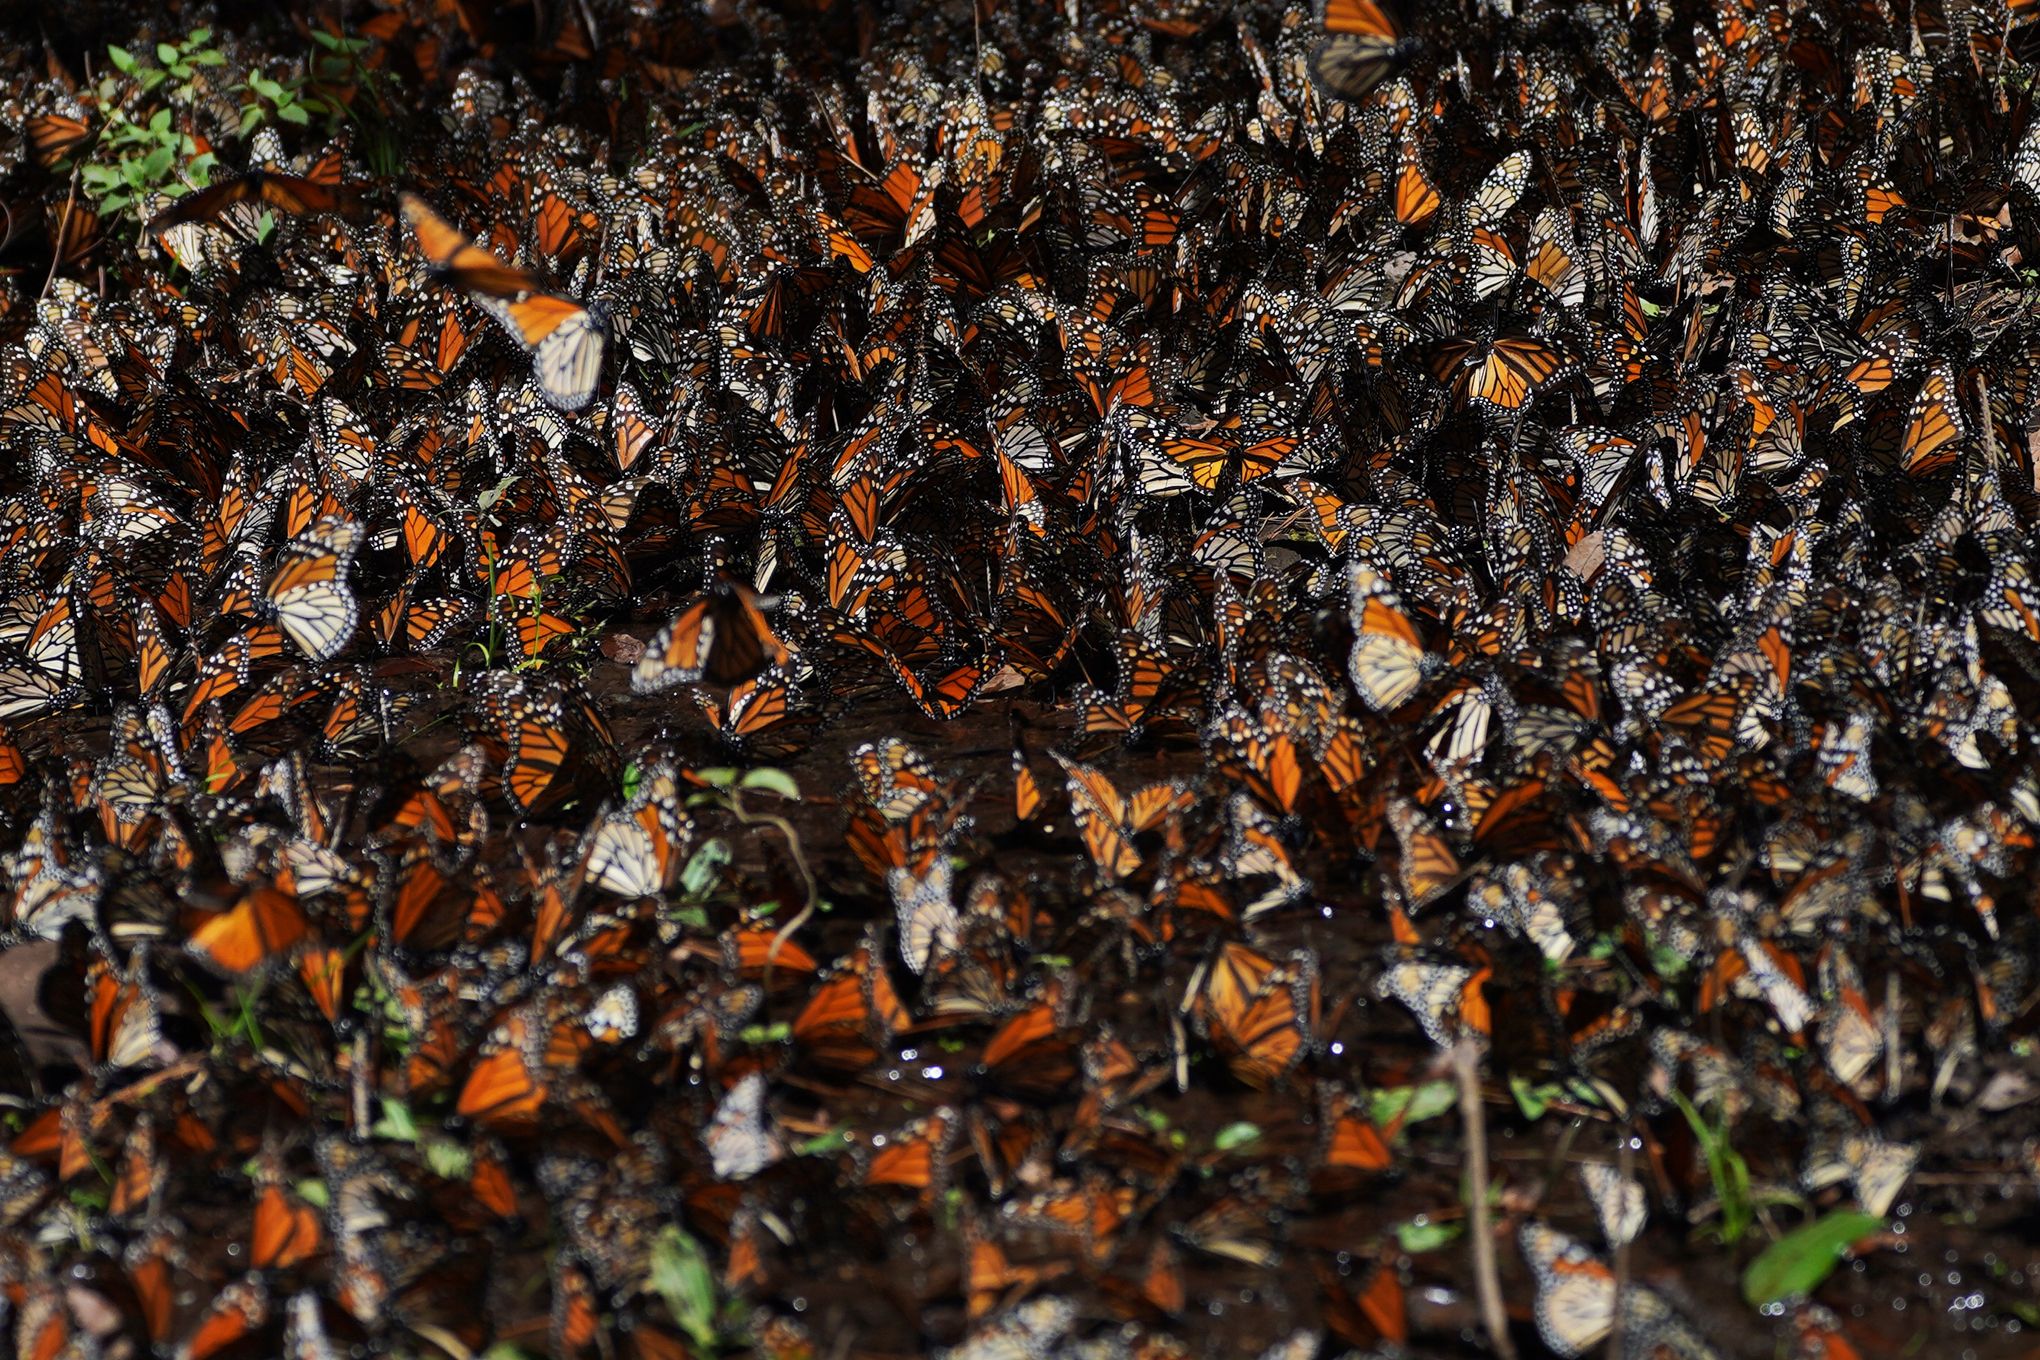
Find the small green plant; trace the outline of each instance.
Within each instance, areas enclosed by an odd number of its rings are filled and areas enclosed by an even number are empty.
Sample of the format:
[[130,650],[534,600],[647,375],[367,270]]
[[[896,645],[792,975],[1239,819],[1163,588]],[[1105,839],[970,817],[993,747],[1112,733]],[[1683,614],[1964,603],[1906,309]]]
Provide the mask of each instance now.
[[710,1354],[745,1343],[734,1300],[722,1300],[706,1252],[694,1238],[677,1225],[667,1225],[655,1239],[650,1252],[647,1286],[666,1303],[676,1325],[693,1341],[698,1351]]
[[211,151],[199,152],[194,138],[174,128],[172,109],[158,107],[142,123],[132,121],[124,108],[114,107],[95,146],[95,159],[78,166],[79,183],[101,216],[111,216],[148,202],[153,195],[180,196],[191,188],[204,188],[216,159]]
[[243,97],[238,129],[244,136],[265,123],[274,122],[303,127],[317,122],[330,134],[349,122],[364,132],[364,151],[379,174],[393,174],[400,167],[401,153],[390,126],[389,74],[376,59],[376,43],[368,39],[315,29],[310,35],[315,47],[301,72],[280,78],[255,71],[237,88]]
[[105,119],[96,137],[83,149],[73,167],[79,187],[101,217],[143,210],[156,195],[174,197],[206,185],[216,162],[214,153],[180,125],[177,112],[194,108],[206,88],[205,70],[225,64],[225,54],[212,45],[212,30],[200,27],[178,43],[158,43],[151,54],[137,54],[117,45],[107,49],[113,71],[99,81],[96,92]]
[[1674,1090],[1673,1098],[1699,1142],[1706,1160],[1721,1214],[1720,1237],[1725,1244],[1732,1245],[1740,1241],[1753,1219],[1749,1171],[1746,1161],[1731,1143],[1725,1118],[1718,1124],[1708,1121],[1684,1094]]
[[[778,831],[786,843],[790,861],[802,880],[805,899],[800,909],[778,929],[768,950],[767,975],[782,943],[817,913],[828,909],[803,851],[799,833],[789,820],[773,812],[753,811],[742,798],[746,791],[769,794],[783,800],[797,802],[801,795],[797,784],[787,772],[766,766],[743,771],[732,767],[708,767],[695,772],[709,787],[688,797],[688,807],[720,806],[746,827],[765,825]],[[712,839],[702,847],[682,872],[682,891],[698,901],[697,891],[719,880],[730,851],[724,844],[717,859],[698,866],[710,846],[720,844]]]
[[167,84],[170,104],[188,107],[200,91],[202,69],[224,66],[226,55],[211,45],[213,35],[210,28],[194,29],[181,43],[159,42],[155,47],[153,64],[117,45],[108,48],[109,60],[116,70],[136,80],[144,96],[155,94]]

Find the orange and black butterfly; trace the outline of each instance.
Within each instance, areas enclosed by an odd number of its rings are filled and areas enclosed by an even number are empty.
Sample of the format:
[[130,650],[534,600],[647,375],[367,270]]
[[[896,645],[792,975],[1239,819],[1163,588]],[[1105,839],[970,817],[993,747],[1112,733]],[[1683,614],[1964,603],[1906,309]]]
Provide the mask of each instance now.
[[1471,338],[1452,339],[1439,344],[1430,351],[1429,368],[1436,380],[1452,389],[1457,400],[1496,410],[1515,411],[1524,407],[1541,387],[1566,367],[1566,355],[1543,341],[1527,335],[1498,336],[1487,346]]
[[1206,971],[1197,1010],[1211,1040],[1238,1079],[1257,1089],[1265,1088],[1309,1054],[1315,1042],[1319,1005],[1317,967],[1313,956],[1300,950],[1281,965],[1243,944],[1228,941]]
[[577,410],[591,401],[601,375],[606,339],[606,317],[599,305],[591,307],[550,291],[540,278],[528,270],[509,264],[477,245],[418,196],[407,191],[400,195],[400,207],[434,273],[467,290],[532,356],[537,386],[551,404],[565,410]]
[[187,947],[227,973],[242,974],[286,953],[311,933],[310,924],[294,896],[273,887],[257,887],[232,908],[204,921],[192,932]]
[[54,169],[72,153],[93,140],[97,131],[79,110],[78,114],[55,112],[39,114],[25,119],[23,127],[32,156],[38,166],[45,169]]
[[360,194],[351,188],[277,172],[256,169],[234,179],[223,181],[183,198],[149,221],[147,229],[156,234],[194,221],[215,219],[235,203],[254,202],[290,215],[331,214],[357,219],[365,214],[366,206]]
[[288,637],[313,661],[329,661],[347,647],[360,617],[360,607],[345,578],[364,535],[358,522],[339,516],[325,516],[284,547],[262,595],[269,614]]
[[874,931],[848,956],[829,969],[791,1026],[791,1038],[807,1060],[830,1071],[857,1071],[889,1048],[894,1036],[911,1025],[911,1018],[886,972],[883,954]]
[[1336,97],[1352,99],[1366,94],[1394,73],[1411,54],[1416,45],[1403,35],[1400,25],[1379,0],[1324,0],[1318,15],[1322,35],[1311,59],[1311,74],[1325,91]]
[[1166,781],[1149,784],[1123,795],[1101,771],[1051,752],[1066,772],[1074,822],[1095,864],[1109,881],[1123,879],[1139,868],[1145,859],[1132,838],[1163,823],[1171,815],[1185,810],[1193,800],[1191,792],[1178,782]]
[[738,582],[725,580],[718,583],[656,633],[632,671],[631,684],[635,693],[651,694],[679,685],[706,681],[729,687],[754,677],[771,665],[785,665],[791,658],[791,650],[773,632],[761,608],[769,602]]

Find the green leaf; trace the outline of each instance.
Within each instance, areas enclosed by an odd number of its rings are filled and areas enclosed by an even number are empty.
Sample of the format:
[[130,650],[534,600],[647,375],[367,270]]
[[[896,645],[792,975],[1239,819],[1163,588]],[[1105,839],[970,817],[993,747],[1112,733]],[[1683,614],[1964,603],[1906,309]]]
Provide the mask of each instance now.
[[848,1146],[850,1139],[849,1130],[834,1130],[811,1138],[794,1146],[793,1151],[795,1156],[813,1156],[828,1155],[839,1151]]
[[1386,1127],[1401,1114],[1403,1124],[1414,1124],[1446,1113],[1456,1108],[1458,1096],[1456,1085],[1449,1081],[1437,1081],[1414,1086],[1377,1089],[1371,1092],[1369,1098],[1369,1118],[1379,1127]]
[[149,132],[160,135],[169,131],[171,127],[172,113],[168,108],[158,110],[151,116],[147,125]]
[[1254,1143],[1262,1137],[1262,1131],[1258,1126],[1250,1122],[1241,1121],[1230,1124],[1222,1128],[1214,1135],[1212,1145],[1218,1152],[1230,1152]]
[[248,80],[248,86],[264,97],[274,102],[279,101],[284,93],[282,85],[273,79],[257,74],[251,74]]
[[159,147],[147,155],[142,162],[142,173],[147,182],[158,182],[167,177],[175,160],[175,151],[168,147]]
[[1854,1243],[1884,1227],[1882,1218],[1853,1210],[1840,1210],[1803,1225],[1771,1244],[1745,1267],[1742,1279],[1742,1295],[1752,1307],[1761,1309],[1782,1301],[1807,1295],[1826,1279]]
[[381,1100],[382,1115],[371,1128],[371,1136],[400,1142],[415,1143],[419,1137],[418,1127],[413,1116],[405,1102],[386,1097]]
[[200,66],[215,67],[224,65],[226,61],[225,53],[210,49],[195,52],[189,55],[187,61]]
[[296,125],[305,125],[309,123],[310,116],[302,106],[295,104],[285,104],[278,108],[278,116],[282,121]]
[[193,30],[186,40],[184,46],[187,51],[203,46],[211,40],[213,33],[210,27],[201,27]]
[[682,871],[679,885],[687,897],[702,897],[720,880],[723,868],[728,865],[733,857],[730,847],[721,838],[711,838],[696,850]]
[[123,73],[132,74],[136,71],[138,64],[137,59],[123,47],[111,44],[108,49],[109,59],[115,68]]
[[323,1180],[318,1178],[307,1178],[295,1183],[293,1188],[299,1197],[314,1208],[325,1209],[330,1205],[330,1194],[327,1186]]
[[773,1044],[781,1042],[789,1038],[791,1034],[791,1026],[789,1022],[780,1021],[769,1024],[755,1024],[744,1027],[738,1036],[743,1043],[754,1045]]
[[677,1225],[669,1225],[660,1231],[651,1248],[648,1281],[650,1289],[664,1300],[674,1320],[702,1350],[713,1350],[717,1336],[715,1325],[716,1288],[707,1258],[698,1242]]
[[734,767],[705,767],[695,771],[696,776],[709,786],[715,788],[728,788],[736,783],[740,772]]
[[132,201],[130,195],[124,191],[117,191],[106,196],[100,203],[99,212],[103,215],[109,215],[123,209]]
[[167,43],[158,43],[155,48],[155,52],[158,62],[166,66],[178,60],[181,54],[175,46]]
[[313,30],[310,35],[315,43],[330,50],[336,50],[340,48],[342,40],[336,35],[324,30]]
[[473,1169],[472,1155],[467,1149],[449,1141],[436,1139],[425,1142],[423,1148],[426,1163],[435,1175],[449,1181],[465,1181]]
[[118,181],[117,173],[112,167],[96,164],[86,164],[80,168],[80,178],[88,189],[110,186]]
[[1524,1116],[1533,1122],[1541,1118],[1549,1106],[1551,1100],[1557,1093],[1556,1089],[1548,1085],[1533,1086],[1527,1079],[1519,1076],[1512,1076],[1509,1081],[1510,1090]]
[[251,103],[244,106],[240,114],[239,130],[242,135],[246,134],[261,122],[266,115],[263,109],[258,105]]
[[1449,1244],[1463,1233],[1463,1224],[1456,1222],[1433,1222],[1423,1216],[1398,1224],[1395,1230],[1399,1246],[1407,1253],[1416,1254],[1438,1250]]
[[797,785],[789,774],[776,768],[765,767],[750,770],[744,773],[738,781],[738,787],[749,790],[758,790],[770,792],[790,801],[799,801],[800,795]]

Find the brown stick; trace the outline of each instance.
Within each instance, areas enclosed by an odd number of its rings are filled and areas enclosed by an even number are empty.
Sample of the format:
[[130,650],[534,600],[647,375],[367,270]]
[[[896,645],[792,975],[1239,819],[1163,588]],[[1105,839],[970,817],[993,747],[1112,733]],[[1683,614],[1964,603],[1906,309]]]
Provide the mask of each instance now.
[[[1606,1351],[1609,1360],[1620,1360],[1624,1353],[1625,1312],[1624,1297],[1630,1271],[1630,1241],[1626,1238],[1614,1245],[1613,1275],[1614,1283],[1613,1309]],[[1625,1127],[1618,1144],[1618,1166],[1624,1188],[1632,1183],[1635,1149],[1635,1134]]]
[[1450,1055],[1457,1082],[1466,1149],[1467,1187],[1473,1265],[1481,1313],[1495,1353],[1504,1360],[1515,1360],[1516,1353],[1508,1331],[1501,1293],[1488,1198],[1488,1171],[1484,1115],[1479,1084],[1479,1048],[1472,1040],[1462,1038]]

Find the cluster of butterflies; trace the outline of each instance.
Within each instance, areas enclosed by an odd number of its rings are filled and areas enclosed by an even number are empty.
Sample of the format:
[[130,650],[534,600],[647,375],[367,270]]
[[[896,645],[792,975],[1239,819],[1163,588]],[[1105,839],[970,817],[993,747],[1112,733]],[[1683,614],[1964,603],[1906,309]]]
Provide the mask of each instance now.
[[[1366,1186],[1454,1136],[1388,1100],[1457,1043],[1605,1130],[1606,1166],[1517,1217],[1524,1314],[1555,1354],[1710,1355],[1702,1330],[1584,1244],[1711,1193],[1681,1102],[1799,1160],[1773,1170],[1809,1197],[1886,1211],[1932,1146],[1892,1111],[1965,1098],[2032,1004],[2040,594],[2032,574],[2040,124],[2018,75],[2030,16],[1806,0],[1305,6],[1209,0],[908,7],[838,4],[713,6],[689,26],[598,23],[597,7],[544,6],[546,90],[486,74],[498,35],[472,6],[378,17],[371,44],[432,98],[400,183],[367,172],[359,148],[204,125],[246,168],[150,210],[140,245],[70,231],[65,184],[140,80],[75,81],[50,57],[0,113],[8,181],[48,200],[57,271],[0,273],[0,928],[55,944],[81,1041],[65,1081],[10,1063],[0,1219],[84,1227],[0,1261],[0,1291],[22,1354],[94,1353],[100,1321],[192,1360],[285,1342],[306,1357],[410,1334],[456,1354],[529,1341],[562,1353],[685,1354],[684,1324],[645,1283],[674,1226],[703,1241],[774,1355],[856,1330],[874,1352],[1080,1310],[1181,1334],[1203,1279],[1309,1279],[1315,1315],[1346,1345],[1408,1341],[1410,1273]],[[962,1247],[962,1276],[826,1297],[803,1323],[787,1301],[906,1221]],[[762,763],[841,797],[842,850],[701,771]],[[1255,1148],[1201,1148],[1165,1115],[1201,1087],[1255,1095]],[[1636,1177],[1611,1175],[1626,1136],[1644,1140]],[[1850,1353],[1799,1317],[1809,1354]],[[541,1304],[495,1282],[548,1278]],[[222,1223],[220,1176],[248,1189]]]

